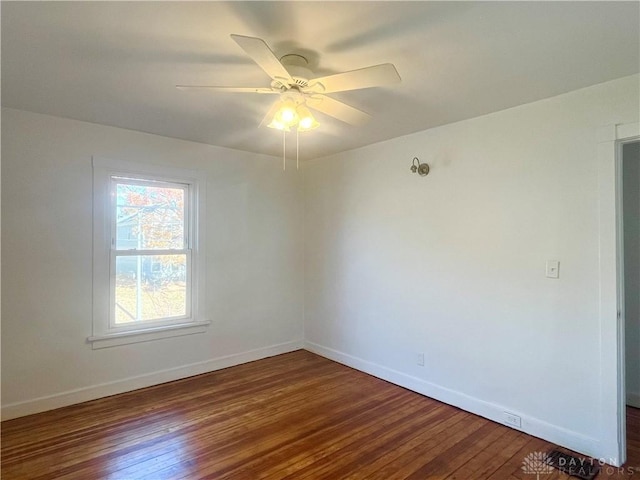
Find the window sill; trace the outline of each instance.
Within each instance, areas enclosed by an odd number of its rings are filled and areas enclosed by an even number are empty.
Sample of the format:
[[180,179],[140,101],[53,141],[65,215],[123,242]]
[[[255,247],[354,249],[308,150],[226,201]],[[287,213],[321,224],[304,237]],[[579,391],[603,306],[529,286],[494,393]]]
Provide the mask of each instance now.
[[135,330],[113,333],[88,337],[87,341],[92,344],[92,349],[99,349],[128,344],[143,342],[172,337],[202,333],[206,331],[210,321],[199,321],[180,324]]

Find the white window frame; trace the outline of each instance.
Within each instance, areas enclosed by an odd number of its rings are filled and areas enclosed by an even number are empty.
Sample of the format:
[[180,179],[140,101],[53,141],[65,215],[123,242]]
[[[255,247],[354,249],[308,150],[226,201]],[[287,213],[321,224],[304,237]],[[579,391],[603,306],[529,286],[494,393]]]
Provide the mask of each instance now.
[[[126,162],[98,157],[93,157],[93,326],[92,333],[87,339],[94,349],[134,343],[171,337],[205,332],[210,322],[202,316],[202,304],[205,289],[204,220],[205,190],[201,175],[197,171]],[[115,230],[115,199],[112,194],[114,177],[120,177],[163,182],[185,188],[185,248],[181,250],[118,250],[116,255],[114,240]],[[186,254],[191,274],[187,283],[187,303],[185,316],[130,324],[116,325],[114,319],[115,260],[117,256],[134,255],[151,255],[161,253]]]

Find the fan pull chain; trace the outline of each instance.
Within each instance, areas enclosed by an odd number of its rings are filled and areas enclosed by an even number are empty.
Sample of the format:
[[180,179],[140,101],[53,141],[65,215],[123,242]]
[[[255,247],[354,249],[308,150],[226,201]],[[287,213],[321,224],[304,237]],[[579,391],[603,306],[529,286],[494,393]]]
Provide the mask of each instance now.
[[296,168],[298,171],[299,167],[299,131],[300,130],[296,129]]
[[286,171],[286,133],[283,129],[283,171]]

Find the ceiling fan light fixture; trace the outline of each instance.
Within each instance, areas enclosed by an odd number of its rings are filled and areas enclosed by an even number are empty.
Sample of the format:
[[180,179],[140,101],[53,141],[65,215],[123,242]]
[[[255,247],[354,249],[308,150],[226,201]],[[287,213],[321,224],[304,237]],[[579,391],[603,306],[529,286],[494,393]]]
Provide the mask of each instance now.
[[297,100],[289,98],[284,98],[280,103],[271,121],[267,126],[271,128],[288,132],[291,128],[295,128],[299,131],[308,131],[317,128],[319,124],[306,106],[303,100]]
[[274,102],[260,124],[283,132],[283,168],[286,168],[286,133],[294,129],[296,134],[296,162],[298,164],[299,132],[309,131],[317,128],[319,124],[309,111],[307,106],[324,114],[351,125],[360,125],[370,118],[368,114],[324,94],[390,85],[402,81],[393,64],[386,63],[316,78],[309,68],[308,58],[295,53],[282,56],[279,60],[263,39],[234,34],[230,36],[238,45],[271,79],[270,87],[207,86],[199,85],[177,85],[180,90],[190,89],[234,93],[251,93],[280,95],[279,101]]

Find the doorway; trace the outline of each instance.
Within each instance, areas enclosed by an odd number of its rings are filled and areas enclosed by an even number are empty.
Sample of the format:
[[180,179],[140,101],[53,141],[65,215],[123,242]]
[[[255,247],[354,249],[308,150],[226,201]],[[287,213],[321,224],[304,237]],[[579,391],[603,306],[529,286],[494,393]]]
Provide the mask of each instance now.
[[625,359],[626,401],[628,406],[640,408],[640,140],[622,144],[622,172],[623,238],[624,299],[625,333]]
[[640,140],[621,143],[619,151],[621,155],[619,165],[622,173],[619,186],[621,190],[620,200],[622,225],[619,231],[622,238],[622,250],[620,258],[622,272],[621,279],[623,295],[620,307],[623,314],[624,328],[624,371],[626,414],[627,419],[626,438],[627,453],[629,448],[636,449],[634,437],[638,433],[630,428],[635,422],[628,423],[630,418],[640,418],[640,404]]

